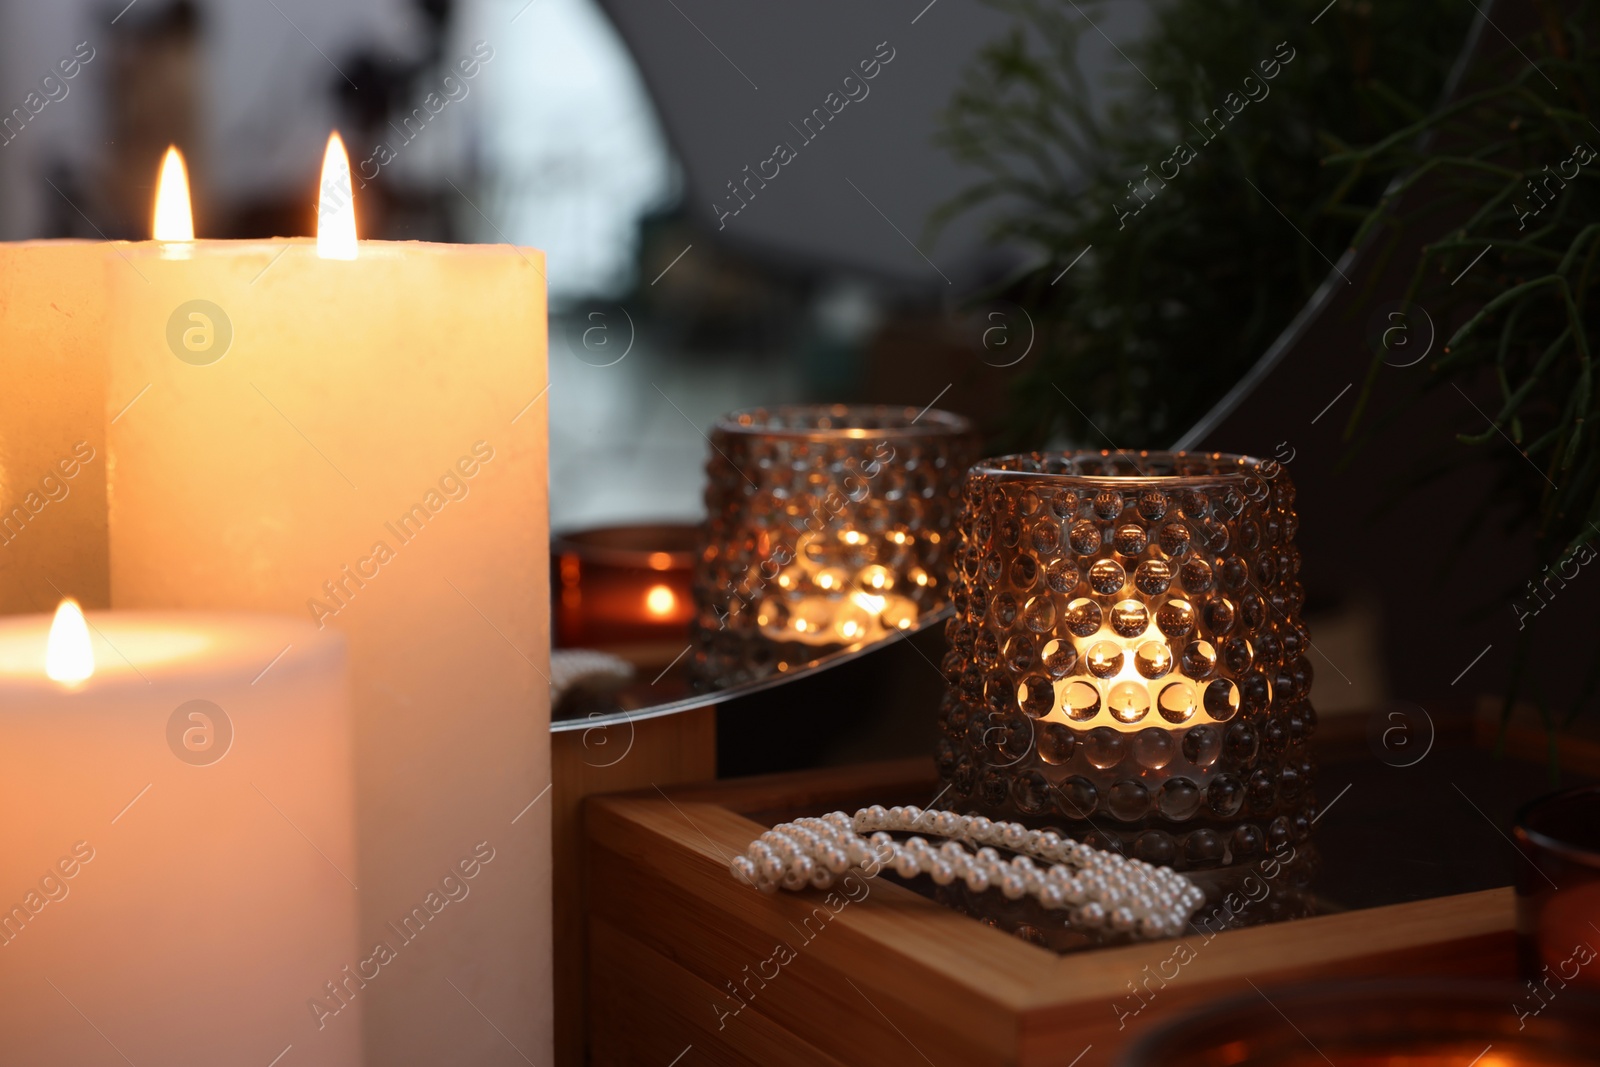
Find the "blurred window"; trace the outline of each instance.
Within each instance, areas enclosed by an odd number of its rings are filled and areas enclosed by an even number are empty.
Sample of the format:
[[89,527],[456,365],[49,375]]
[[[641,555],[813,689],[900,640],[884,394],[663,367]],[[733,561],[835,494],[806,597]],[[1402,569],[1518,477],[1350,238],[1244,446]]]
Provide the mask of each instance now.
[[675,202],[678,171],[631,54],[593,0],[534,0],[517,13],[526,0],[472,0],[463,20],[463,43],[486,39],[495,49],[495,57],[477,89],[483,94],[480,117],[483,212],[492,223],[473,213],[460,217],[464,232],[479,241],[509,240],[546,251],[551,302],[558,307],[586,297],[620,295],[635,283],[640,218]]

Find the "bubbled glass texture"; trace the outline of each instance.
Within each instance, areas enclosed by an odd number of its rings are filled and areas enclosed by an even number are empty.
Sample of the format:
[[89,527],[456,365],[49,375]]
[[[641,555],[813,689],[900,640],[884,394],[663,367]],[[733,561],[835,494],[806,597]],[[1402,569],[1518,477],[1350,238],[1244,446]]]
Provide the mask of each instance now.
[[977,457],[976,439],[966,418],[935,410],[838,405],[785,407],[738,412],[720,419],[712,431],[706,488],[707,520],[695,578],[695,672],[706,684],[729,685],[758,679],[910,628],[947,603],[952,562],[950,551],[966,469]]
[[1221,867],[1306,839],[1315,813],[1308,740],[1314,728],[1309,637],[1302,622],[1293,484],[1279,463],[1223,454],[1090,452],[1011,456],[980,462],[968,475],[956,545],[945,698],[936,755],[939,769],[960,802],[992,816],[1063,827],[1090,842],[1156,863],[1184,868]]

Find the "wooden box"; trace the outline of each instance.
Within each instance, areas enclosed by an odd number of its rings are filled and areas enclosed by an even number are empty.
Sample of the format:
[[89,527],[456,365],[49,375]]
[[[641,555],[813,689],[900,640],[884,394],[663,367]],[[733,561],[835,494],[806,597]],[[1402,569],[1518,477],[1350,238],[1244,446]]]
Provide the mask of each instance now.
[[1014,1064],[1080,1067],[1110,1063],[1156,1022],[1200,1000],[1308,978],[1424,974],[1504,976],[1514,972],[1512,890],[1496,889],[1187,938],[1062,955],[1034,946],[881,878],[864,883],[868,891],[761,895],[730,876],[728,862],[772,823],[803,813],[855,809],[868,795],[888,803],[931,800],[937,790],[931,765],[917,760],[593,798],[586,805],[590,1056],[595,1065],[671,1064],[836,1065],[928,1064],[932,1067]]

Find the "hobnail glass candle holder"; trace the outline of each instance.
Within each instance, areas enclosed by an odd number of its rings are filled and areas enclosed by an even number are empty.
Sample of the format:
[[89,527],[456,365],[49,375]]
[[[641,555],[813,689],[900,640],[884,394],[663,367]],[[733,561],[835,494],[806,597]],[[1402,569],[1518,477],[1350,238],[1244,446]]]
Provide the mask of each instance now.
[[1307,839],[1315,811],[1308,740],[1314,727],[1309,636],[1302,622],[1293,485],[1279,463],[1225,454],[1079,452],[1015,455],[982,461],[969,471],[957,540],[946,672],[951,684],[942,711],[937,763],[954,799],[991,815],[1038,825],[1059,825],[1093,843],[1155,863],[1189,869],[1248,863],[1264,855],[1282,856]]
[[936,410],[836,405],[754,409],[723,416],[713,427],[707,471],[707,521],[695,578],[697,670],[708,683],[726,685],[757,678],[914,627],[921,618],[943,606],[948,596],[950,543],[967,466],[976,458],[976,439],[966,418]]

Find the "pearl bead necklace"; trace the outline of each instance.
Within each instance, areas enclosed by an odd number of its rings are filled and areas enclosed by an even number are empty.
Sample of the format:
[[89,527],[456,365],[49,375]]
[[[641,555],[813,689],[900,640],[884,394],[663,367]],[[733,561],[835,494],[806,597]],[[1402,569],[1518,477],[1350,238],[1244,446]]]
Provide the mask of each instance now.
[[[996,888],[1010,901],[1030,896],[1047,909],[1069,909],[1070,925],[1086,930],[1108,930],[1147,939],[1178,936],[1204,898],[1203,891],[1176,871],[1096,849],[1049,831],[946,811],[875,805],[858,811],[853,819],[841,811],[780,824],[767,831],[729,865],[736,878],[764,892],[828,887],[853,866],[870,878],[886,866],[905,879],[926,873],[941,887],[961,879],[973,893]],[[948,839],[936,848],[920,835],[899,842],[890,833],[915,831]],[[998,848],[1015,854],[1009,862],[1001,857]]]

